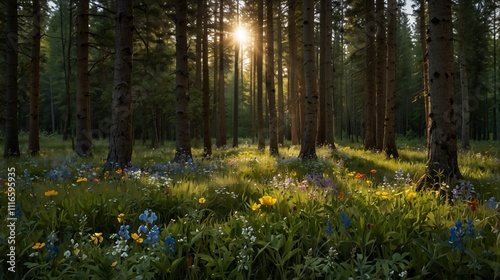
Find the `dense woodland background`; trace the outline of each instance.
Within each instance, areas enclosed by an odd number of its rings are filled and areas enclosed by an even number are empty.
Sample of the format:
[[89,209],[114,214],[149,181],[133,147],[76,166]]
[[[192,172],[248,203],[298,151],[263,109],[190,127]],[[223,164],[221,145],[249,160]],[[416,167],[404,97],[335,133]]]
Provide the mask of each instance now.
[[[241,1],[216,0],[212,1],[188,1],[186,16],[188,54],[190,135],[194,145],[201,146],[204,120],[210,119],[210,135],[217,141],[212,145],[229,147],[228,140],[241,138],[264,145],[261,141],[269,138],[269,118],[276,118],[278,143],[300,144],[305,118],[305,84],[303,50],[303,11],[301,1]],[[407,1],[398,2],[394,42],[390,42],[389,24],[392,12],[384,1],[315,1],[313,42],[320,103],[317,144],[333,144],[333,137],[362,142],[365,135],[364,112],[381,106],[366,102],[367,76],[374,76],[372,91],[375,95],[387,80],[381,70],[386,68],[384,48],[395,46],[396,134],[409,138],[419,137],[425,141],[426,129],[424,94],[422,32],[426,32],[420,6],[424,1]],[[92,138],[107,138],[110,132],[116,21],[116,6],[114,1],[89,1],[88,6],[88,32],[88,44],[80,41],[83,35],[78,29],[80,10],[76,5],[86,1],[69,0],[41,1],[39,20],[33,18],[36,1],[18,1],[18,130],[25,132],[30,131],[30,103],[34,29],[38,20],[40,29],[39,108],[39,132],[46,134],[61,134],[64,139],[73,139],[77,133],[76,118],[78,98],[77,52],[82,44],[88,46],[89,107]],[[135,141],[154,147],[175,138],[176,18],[175,1],[136,1],[133,7],[133,84],[132,88],[133,132]],[[466,135],[475,140],[498,140],[498,100],[499,6],[496,0],[460,0],[453,3],[455,90],[455,112],[460,138]],[[470,123],[463,122],[463,96],[468,96]],[[203,87],[209,94],[209,116],[203,114]],[[378,51],[376,57],[369,57],[366,50],[371,40]],[[3,127],[6,107],[5,95],[1,95],[0,109]],[[5,70],[6,44],[1,44],[0,62]],[[240,27],[248,34],[246,40],[237,40],[236,31]],[[0,75],[1,88],[6,88],[6,75]],[[6,31],[6,17],[0,20],[1,29]],[[7,5],[4,1],[0,6],[2,14],[6,14]]]

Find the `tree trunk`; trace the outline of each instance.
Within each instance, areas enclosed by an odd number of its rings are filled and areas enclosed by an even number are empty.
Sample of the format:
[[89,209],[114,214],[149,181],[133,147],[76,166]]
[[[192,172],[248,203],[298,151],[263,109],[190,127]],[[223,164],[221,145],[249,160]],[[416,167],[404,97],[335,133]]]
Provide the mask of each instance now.
[[6,73],[5,82],[6,86],[5,109],[5,127],[4,150],[4,157],[18,157],[20,154],[18,134],[18,85],[17,81],[18,77],[17,69],[18,63],[18,43],[17,0],[7,0],[6,5]]
[[375,149],[375,130],[376,126],[375,121],[376,117],[375,108],[375,81],[374,77],[375,69],[374,58],[376,53],[375,48],[375,34],[376,30],[374,14],[374,5],[373,0],[366,0],[365,3],[366,7],[365,16],[365,22],[366,26],[365,29],[366,33],[365,42],[366,43],[365,50],[366,54],[365,61],[365,95],[363,104],[364,112],[364,150],[371,150]]
[[225,101],[224,68],[224,9],[224,1],[220,0],[219,5],[219,11],[220,15],[219,20],[219,50],[218,79],[218,92],[214,93],[217,95],[217,101],[216,108],[217,106],[216,119],[217,124],[216,127],[216,143],[217,147],[223,147],[227,145],[226,132],[226,118]]
[[76,152],[79,157],[92,157],[92,137],[90,113],[90,90],[88,65],[89,45],[88,39],[89,29],[89,4],[88,0],[78,0],[77,45],[77,69],[76,116]]
[[458,49],[459,47],[458,54],[460,77],[461,91],[461,104],[462,102],[461,111],[462,118],[461,121],[461,150],[468,150],[470,147],[470,141],[469,137],[470,133],[470,129],[469,94],[466,55],[465,51],[467,38],[466,37],[465,25],[466,23],[464,15],[464,0],[459,0],[458,7]]
[[176,1],[176,46],[176,100],[175,110],[176,122],[176,151],[174,159],[174,162],[185,162],[192,159],[190,136],[189,105],[189,93],[188,89],[189,83],[188,55],[187,36],[187,23],[186,16],[188,7],[186,1]]
[[417,191],[424,187],[439,188],[439,183],[444,182],[448,185],[452,183],[452,179],[461,179],[462,177],[458,167],[456,122],[453,109],[454,99],[453,47],[452,15],[451,8],[451,0],[429,0],[429,18],[428,43],[429,67],[430,105],[431,104],[429,115],[431,119],[430,136],[430,151],[426,171],[417,184]]
[[[61,37],[61,41],[63,53],[62,56],[65,81],[65,105],[66,109],[64,117],[63,136],[63,140],[68,140],[71,133],[70,129],[71,125],[71,117],[72,113],[71,102],[71,61],[71,49],[73,44],[72,42],[73,20],[73,0],[70,0],[68,8],[69,12],[68,18],[69,22],[67,25],[68,29],[68,38],[66,43],[64,34],[63,13],[61,13],[60,21]],[[60,0],[59,8],[61,12],[63,8]]]
[[258,149],[263,150],[265,149],[264,126],[264,121],[263,117],[264,113],[263,102],[263,64],[263,40],[264,42],[263,33],[264,28],[263,25],[263,0],[258,0],[258,30],[256,47],[257,47],[256,51],[257,83],[257,115]]
[[323,25],[323,35],[321,36],[322,42],[321,41],[322,48],[320,48],[321,56],[320,69],[324,74],[320,76],[320,85],[323,85],[325,90],[324,105],[322,107],[324,111],[324,126],[319,126],[324,128],[324,144],[328,145],[331,148],[335,148],[334,141],[334,118],[333,111],[334,107],[333,102],[333,93],[334,89],[333,84],[333,76],[334,78],[333,67],[332,50],[333,14],[332,1],[328,0],[322,0],[321,4],[324,16],[320,20],[320,24]]
[[208,51],[208,20],[207,9],[208,3],[205,1],[198,1],[202,3],[203,27],[203,48],[202,52],[203,57],[202,62],[202,91],[203,113],[202,111],[203,119],[203,133],[204,153],[204,157],[209,157],[212,155],[212,151],[210,121],[210,95],[209,74]]
[[422,60],[421,64],[422,74],[422,95],[424,99],[424,106],[426,122],[427,155],[428,159],[430,152],[430,128],[431,124],[430,113],[430,105],[429,84],[428,63],[427,32],[427,17],[426,0],[419,0],[419,30],[420,42],[422,53]]
[[375,101],[376,113],[375,129],[376,129],[375,149],[378,151],[383,151],[384,127],[386,96],[385,98],[386,90],[386,65],[387,59],[386,32],[384,0],[376,0],[376,21],[377,25],[376,42],[376,97]]
[[295,14],[296,4],[295,0],[288,0],[288,37],[289,45],[288,68],[289,72],[288,76],[289,100],[289,116],[290,120],[291,142],[292,145],[299,145],[299,125],[298,94],[298,85],[297,81],[298,77],[297,72],[298,68],[296,66],[297,53],[296,38],[296,28],[295,23],[296,19]]
[[266,90],[268,99],[269,113],[269,125],[270,155],[279,155],[278,146],[278,132],[276,102],[274,80],[274,41],[273,6],[273,0],[266,0],[266,20],[267,24],[266,35],[267,50],[266,55]]
[[388,0],[388,19],[387,50],[387,82],[386,103],[385,110],[384,129],[383,148],[388,158],[389,157],[398,158],[399,156],[396,145],[395,139],[396,117],[396,39],[397,19],[398,11],[397,0]]
[[285,112],[284,99],[283,76],[283,55],[282,32],[281,17],[282,15],[281,6],[277,6],[278,11],[277,16],[278,16],[277,23],[277,79],[278,97],[277,95],[278,111],[277,123],[278,129],[278,138],[277,140],[279,145],[284,145],[285,123]]
[[314,33],[314,0],[303,0],[303,42],[304,64],[304,68],[306,92],[306,111],[304,131],[303,131],[301,147],[299,158],[304,159],[309,159],[317,157],[315,148],[317,131],[318,96],[316,80]]
[[31,156],[38,156],[40,148],[39,137],[39,111],[40,79],[40,40],[41,36],[40,29],[40,0],[33,0],[33,16],[32,45],[31,70],[30,93],[30,106],[29,139],[29,147],[28,149]]
[[[235,54],[234,57],[234,70],[233,99],[233,140],[232,147],[234,148],[238,147],[238,126],[239,98],[239,54],[241,46],[241,42],[239,42],[237,38],[234,41]],[[239,23],[239,2],[237,5],[237,28],[240,28]]]
[[133,117],[132,106],[132,96],[131,92],[132,86],[132,65],[133,43],[133,33],[134,29],[133,20],[133,1],[129,0],[116,0],[116,51],[114,69],[112,100],[112,122],[110,132],[110,145],[105,170],[112,170],[116,168],[123,168],[129,164],[132,158],[132,123]]

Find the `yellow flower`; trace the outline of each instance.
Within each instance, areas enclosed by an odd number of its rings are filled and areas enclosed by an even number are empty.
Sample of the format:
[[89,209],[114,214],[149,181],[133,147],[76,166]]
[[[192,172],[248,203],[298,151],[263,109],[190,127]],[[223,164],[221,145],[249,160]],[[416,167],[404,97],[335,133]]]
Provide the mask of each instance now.
[[85,177],[79,177],[76,182],[78,183],[81,182],[87,182],[88,179]]
[[93,244],[97,245],[103,241],[102,233],[94,233],[91,237],[91,240],[95,243]]
[[42,249],[45,245],[45,243],[43,243],[37,242],[36,244],[32,246],[32,249],[37,249],[35,250]]
[[50,197],[58,195],[58,192],[55,190],[48,190],[50,191],[46,191],[44,194],[45,196]]
[[408,199],[411,199],[416,198],[417,194],[416,192],[411,192],[407,195]]
[[372,181],[370,180],[366,180],[367,185],[372,185]]
[[263,205],[271,206],[275,204],[277,201],[277,199],[275,198],[270,197],[272,196],[263,196],[263,197],[259,199],[260,203]]
[[124,213],[120,213],[117,218],[118,222],[121,223],[124,221],[125,221],[125,215]]
[[114,261],[111,265],[113,267],[115,267],[118,263],[118,261]]
[[137,243],[141,243],[143,242],[143,238],[140,237],[137,233],[133,233],[131,236]]
[[206,201],[207,200],[203,197],[202,197],[198,199],[198,201],[200,204],[204,204]]
[[251,207],[252,210],[254,211],[258,210],[261,206],[261,204],[254,203]]

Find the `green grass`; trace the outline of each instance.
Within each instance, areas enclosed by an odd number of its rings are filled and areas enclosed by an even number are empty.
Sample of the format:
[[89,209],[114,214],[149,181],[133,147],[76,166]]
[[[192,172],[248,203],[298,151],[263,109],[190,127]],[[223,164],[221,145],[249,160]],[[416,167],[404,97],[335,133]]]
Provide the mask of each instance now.
[[[15,167],[15,199],[22,212],[16,222],[16,277],[30,279],[141,279],[233,279],[435,279],[461,279],[469,276],[478,279],[495,279],[500,277],[498,258],[500,252],[499,219],[495,210],[487,207],[485,201],[493,197],[500,198],[499,147],[491,142],[474,142],[471,150],[459,154],[460,168],[466,179],[461,190],[468,193],[455,197],[452,204],[430,191],[415,193],[413,184],[422,174],[425,167],[425,144],[415,141],[399,141],[399,160],[387,160],[383,154],[364,151],[359,143],[339,142],[335,151],[324,147],[317,148],[318,160],[302,161],[297,158],[299,147],[288,146],[281,148],[279,157],[272,157],[245,140],[238,149],[215,149],[211,160],[201,159],[202,151],[199,147],[193,148],[194,162],[173,164],[174,148],[173,142],[155,150],[139,145],[135,145],[132,166],[120,173],[102,173],[107,151],[107,140],[95,141],[94,158],[80,159],[71,151],[71,142],[62,142],[59,136],[44,136],[41,140],[42,152],[39,158],[22,157],[1,162],[0,212],[7,213],[9,194],[7,187],[9,167]],[[11,277],[7,264],[8,234],[0,230],[1,278]],[[264,195],[276,199],[275,205],[258,205]],[[149,216],[154,212],[157,218],[146,221],[140,216],[146,209]],[[129,225],[128,236],[118,234],[121,226]],[[22,134],[21,148],[27,150],[27,138]],[[58,195],[48,197],[44,192],[56,190]],[[7,220],[3,218],[0,226],[7,229]],[[37,243],[46,243],[42,248],[32,247]],[[145,233],[139,230],[141,225],[147,226]],[[154,237],[148,245],[148,236]],[[452,235],[455,228],[459,235]]]

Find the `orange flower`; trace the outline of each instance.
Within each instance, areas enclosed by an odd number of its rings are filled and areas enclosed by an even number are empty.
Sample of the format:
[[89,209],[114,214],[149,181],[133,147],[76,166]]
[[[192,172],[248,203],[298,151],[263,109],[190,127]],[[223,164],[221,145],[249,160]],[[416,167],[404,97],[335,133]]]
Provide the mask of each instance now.
[[355,178],[360,179],[367,177],[366,176],[366,174],[358,173],[356,173]]
[[373,174],[377,173],[377,170],[375,169],[373,169],[369,171]]
[[117,175],[118,173],[118,175],[122,174],[123,170],[120,168],[115,171]]
[[473,211],[477,210],[476,209],[476,205],[478,204],[478,201],[475,199],[466,203],[468,204],[470,210]]

